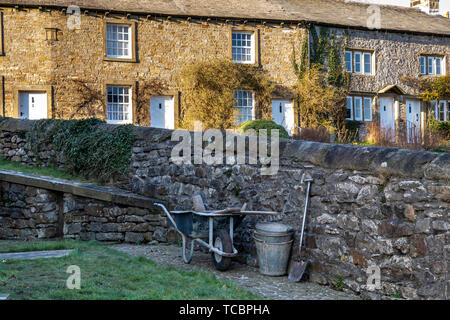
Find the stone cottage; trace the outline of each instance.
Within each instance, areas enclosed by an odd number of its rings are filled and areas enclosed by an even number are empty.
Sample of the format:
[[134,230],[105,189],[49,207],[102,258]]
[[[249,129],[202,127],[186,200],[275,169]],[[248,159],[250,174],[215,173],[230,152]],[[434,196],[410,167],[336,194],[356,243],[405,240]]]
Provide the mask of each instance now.
[[[287,88],[272,96],[272,118],[292,132],[297,128],[299,116],[291,89],[297,79],[292,64],[293,49],[299,51],[314,27],[326,27],[338,36],[347,38],[346,45],[341,51],[342,62],[351,74],[351,93],[347,99],[348,119],[368,123],[378,119],[386,129],[408,128],[420,132],[430,108],[439,120],[450,121],[450,102],[438,101],[428,104],[418,100],[416,91],[401,82],[402,76],[431,77],[448,74],[450,70],[450,20],[444,17],[428,15],[418,9],[389,6],[375,6],[338,0],[259,0],[247,1],[229,0],[199,1],[177,0],[166,1],[134,0],[111,1],[101,0],[0,0],[1,27],[0,56],[0,100],[3,116],[32,119],[53,118],[69,119],[96,116],[116,124],[132,123],[167,128],[175,128],[179,119],[183,94],[177,76],[183,67],[196,61],[214,58],[229,58],[238,63],[252,64],[261,67],[279,87]],[[241,111],[240,122],[255,118],[255,93],[247,88],[235,91],[235,107]],[[159,87],[148,99],[141,99],[140,92],[148,86]]]

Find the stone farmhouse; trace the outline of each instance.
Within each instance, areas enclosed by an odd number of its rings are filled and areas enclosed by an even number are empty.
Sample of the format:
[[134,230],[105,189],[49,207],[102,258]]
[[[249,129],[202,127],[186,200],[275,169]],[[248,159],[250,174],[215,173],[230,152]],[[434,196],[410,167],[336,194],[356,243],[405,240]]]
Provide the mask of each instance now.
[[[228,58],[237,63],[254,64],[264,69],[276,85],[285,89],[274,93],[272,103],[272,118],[293,133],[298,125],[300,115],[291,89],[297,80],[292,64],[293,51],[300,52],[304,41],[309,41],[312,28],[326,27],[338,37],[347,37],[347,42],[341,53],[342,62],[351,74],[350,94],[347,99],[348,119],[366,123],[377,120],[386,128],[396,130],[407,128],[420,132],[429,114],[442,121],[450,121],[450,101],[437,101],[426,103],[417,98],[418,91],[401,82],[402,76],[431,77],[450,74],[450,20],[444,17],[429,15],[418,9],[392,6],[378,6],[381,25],[375,29],[367,23],[374,13],[373,6],[341,0],[254,0],[250,1],[228,0],[166,0],[88,0],[0,0],[1,27],[0,56],[0,104],[3,116],[34,119],[51,118],[71,119],[91,116],[92,111],[85,108],[89,104],[96,104],[95,115],[114,124],[132,123],[167,128],[176,128],[183,96],[177,76],[183,67],[194,62],[216,58]],[[235,91],[235,107],[241,111],[240,121],[254,119],[256,112],[254,92],[248,88]],[[154,82],[165,83],[160,90],[143,102],[139,97],[140,89]],[[137,115],[137,108],[145,115],[141,120]]]

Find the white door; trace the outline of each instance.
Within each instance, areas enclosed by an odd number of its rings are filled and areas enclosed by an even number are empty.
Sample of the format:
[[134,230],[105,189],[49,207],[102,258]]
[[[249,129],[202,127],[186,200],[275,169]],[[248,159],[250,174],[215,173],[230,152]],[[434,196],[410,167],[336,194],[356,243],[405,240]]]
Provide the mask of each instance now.
[[278,124],[284,127],[291,136],[294,129],[294,114],[293,105],[292,101],[284,100],[272,100],[272,113],[273,121]]
[[394,98],[380,98],[380,125],[382,132],[385,137],[390,137],[390,141],[395,139],[395,127],[394,104]]
[[170,129],[175,129],[174,106],[174,97],[162,96],[160,97],[152,97],[150,101],[150,113],[151,119],[150,124],[152,127]]
[[421,118],[420,101],[416,100],[406,100],[406,109],[407,131],[407,139],[408,143],[417,143],[421,141]]
[[23,119],[38,120],[47,118],[47,94],[44,92],[19,92],[19,118]]

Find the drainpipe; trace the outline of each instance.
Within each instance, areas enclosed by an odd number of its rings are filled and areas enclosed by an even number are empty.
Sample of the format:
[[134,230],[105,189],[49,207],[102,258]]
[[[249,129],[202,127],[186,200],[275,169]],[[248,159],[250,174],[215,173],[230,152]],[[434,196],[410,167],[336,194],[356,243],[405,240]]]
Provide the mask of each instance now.
[[1,95],[0,100],[1,98],[2,106],[2,114],[4,118],[6,114],[5,107],[5,89],[4,82],[5,84],[4,78],[5,80],[4,76],[1,76],[0,82],[1,88],[0,86]]

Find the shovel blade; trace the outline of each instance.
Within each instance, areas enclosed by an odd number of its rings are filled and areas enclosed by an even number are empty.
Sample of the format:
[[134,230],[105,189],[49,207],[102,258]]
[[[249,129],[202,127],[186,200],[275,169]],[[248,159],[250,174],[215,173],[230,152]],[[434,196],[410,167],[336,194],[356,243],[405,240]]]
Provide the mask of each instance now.
[[289,274],[288,279],[291,282],[300,282],[303,276],[308,265],[308,262],[304,260],[300,260],[298,261],[294,261]]

